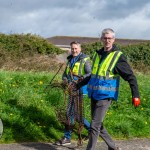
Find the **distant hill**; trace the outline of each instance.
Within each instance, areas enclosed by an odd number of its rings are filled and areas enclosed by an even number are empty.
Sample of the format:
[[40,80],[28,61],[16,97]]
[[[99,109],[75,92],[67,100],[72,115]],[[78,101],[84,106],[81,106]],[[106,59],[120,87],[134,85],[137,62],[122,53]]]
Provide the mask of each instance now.
[[[53,37],[47,38],[48,41],[53,44],[59,47],[65,48],[69,47],[71,46],[69,46],[72,41],[77,41],[81,43],[82,44],[91,43],[100,41],[100,38],[94,37],[85,37],[69,36],[55,36]],[[130,39],[116,39],[116,43],[123,45],[137,44],[145,42],[150,42],[150,40],[146,40]]]

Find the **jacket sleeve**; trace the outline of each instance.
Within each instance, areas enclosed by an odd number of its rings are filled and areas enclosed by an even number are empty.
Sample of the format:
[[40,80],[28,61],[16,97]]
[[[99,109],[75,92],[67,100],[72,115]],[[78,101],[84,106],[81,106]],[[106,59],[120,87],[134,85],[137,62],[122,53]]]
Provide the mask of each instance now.
[[131,89],[132,97],[135,98],[135,97],[138,98],[140,97],[139,94],[138,86],[136,77],[135,76],[131,68],[126,59],[124,55],[122,54],[119,59],[114,69],[114,73],[117,74],[119,74],[126,82],[127,80],[129,84]]
[[90,81],[91,75],[91,63],[89,59],[85,62],[84,68],[85,74],[83,77],[83,80],[77,84],[77,87],[78,89],[87,84],[88,84],[89,79]]
[[86,61],[84,65],[85,76],[84,74],[83,77],[84,78],[89,77],[91,74],[91,64],[89,59],[87,60]]

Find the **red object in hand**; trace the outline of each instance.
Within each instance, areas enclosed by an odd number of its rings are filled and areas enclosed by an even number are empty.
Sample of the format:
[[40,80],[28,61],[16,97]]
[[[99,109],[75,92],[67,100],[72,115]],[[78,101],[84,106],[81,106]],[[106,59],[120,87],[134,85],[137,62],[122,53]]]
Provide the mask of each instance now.
[[133,104],[135,108],[139,106],[140,104],[140,98],[132,98],[132,104]]

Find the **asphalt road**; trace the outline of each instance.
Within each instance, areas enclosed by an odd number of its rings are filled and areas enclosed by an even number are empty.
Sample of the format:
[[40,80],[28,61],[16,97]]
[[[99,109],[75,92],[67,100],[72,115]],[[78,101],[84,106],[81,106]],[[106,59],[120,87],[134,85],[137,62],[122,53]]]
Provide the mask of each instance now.
[[[76,146],[77,143],[76,142],[72,142],[72,144],[67,146],[56,146],[55,144],[51,143],[24,143],[6,144],[0,144],[0,150],[85,150],[86,148],[87,142],[84,142],[83,146],[79,147]],[[115,144],[121,148],[121,150],[150,150],[150,139],[135,139],[133,140],[117,140]],[[98,141],[96,148],[96,150],[108,150],[107,147],[105,143],[101,141]]]

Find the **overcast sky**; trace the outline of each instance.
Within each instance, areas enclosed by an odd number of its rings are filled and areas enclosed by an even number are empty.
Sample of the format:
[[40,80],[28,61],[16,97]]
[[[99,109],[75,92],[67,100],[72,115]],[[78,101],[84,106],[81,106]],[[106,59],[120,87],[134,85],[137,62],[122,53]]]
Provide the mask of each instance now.
[[11,34],[16,33],[20,34],[25,33],[23,34],[29,33],[39,35],[45,38],[55,36],[71,36],[94,37],[99,37],[102,29],[107,28],[112,28],[116,33],[116,38],[131,39],[146,39],[150,40],[150,0],[0,0],[0,33]]

